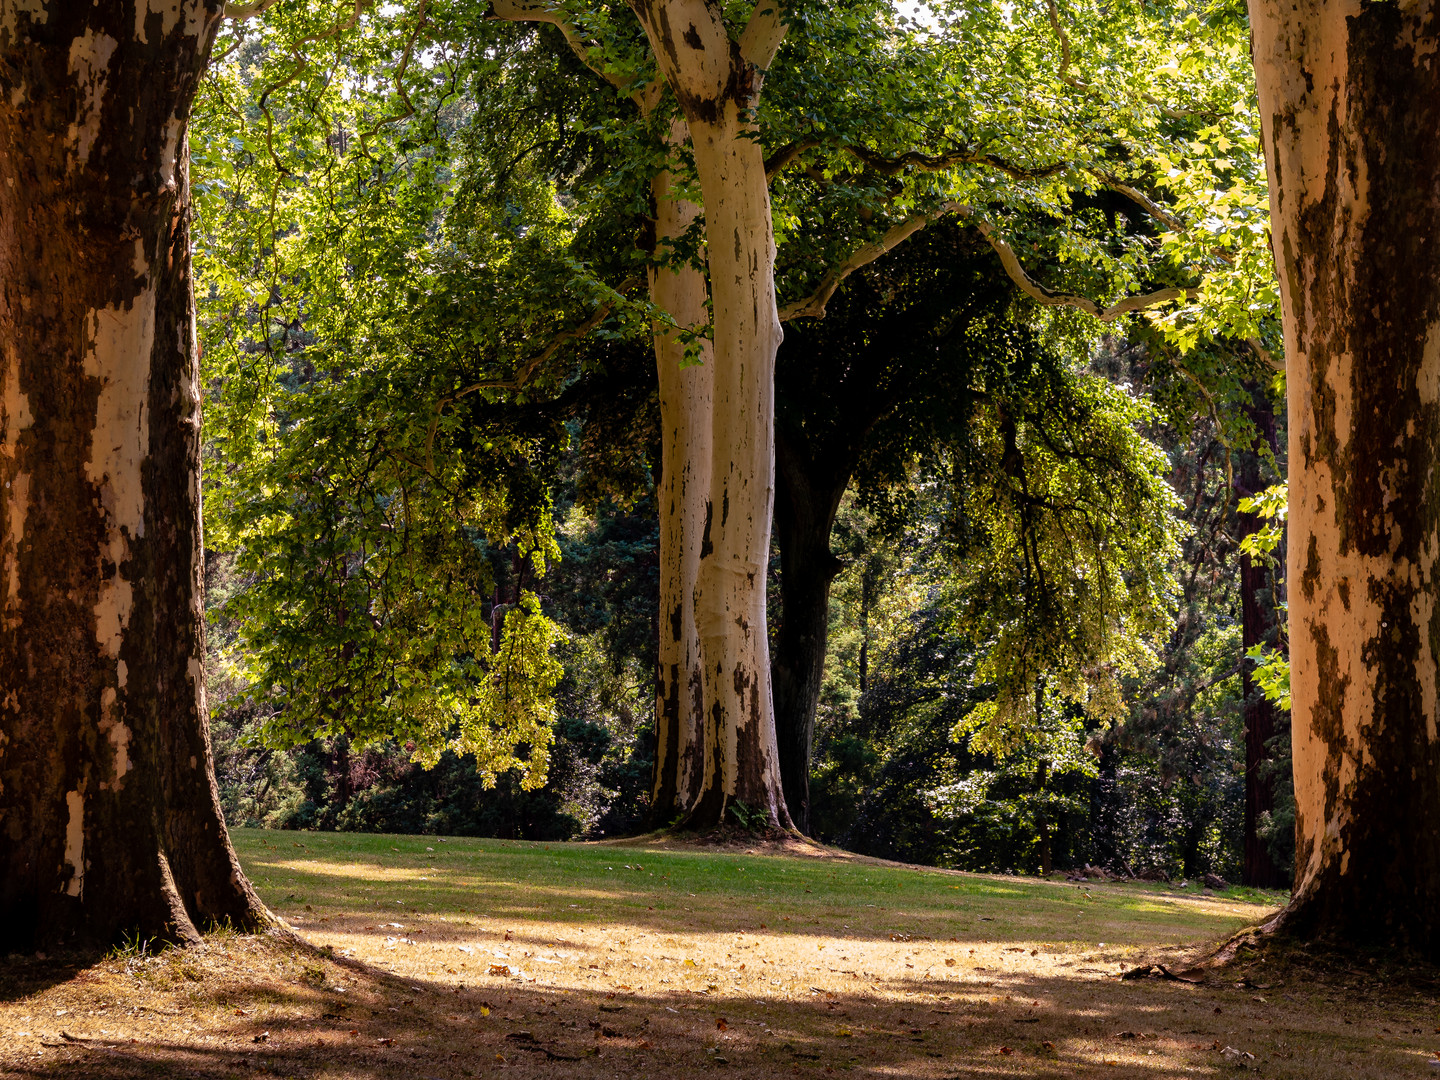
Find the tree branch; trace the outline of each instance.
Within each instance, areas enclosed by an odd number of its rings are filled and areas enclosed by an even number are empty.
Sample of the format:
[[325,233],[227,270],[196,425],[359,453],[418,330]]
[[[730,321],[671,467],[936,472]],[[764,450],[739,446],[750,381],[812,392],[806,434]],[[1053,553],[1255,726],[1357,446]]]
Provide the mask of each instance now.
[[559,29],[572,51],[584,65],[622,93],[633,97],[632,88],[597,64],[591,57],[596,48],[585,43],[574,26],[566,17],[557,4],[543,0],[491,0],[485,18],[499,21],[547,23]]
[[256,0],[251,4],[235,3],[224,4],[223,13],[224,18],[241,21],[257,17],[276,4],[279,0]]
[[1275,358],[1273,354],[1263,344],[1258,338],[1252,337],[1246,339],[1246,344],[1259,359],[1273,370],[1280,372],[1287,370],[1284,362]]
[[856,271],[878,259],[933,222],[959,209],[958,204],[947,204],[933,213],[913,216],[890,229],[878,240],[861,247],[842,263],[825,274],[816,290],[808,297],[786,305],[779,310],[779,319],[783,322],[799,318],[823,318],[826,313],[826,305],[844,280]]
[[822,144],[817,140],[796,140],[777,149],[765,162],[767,184],[792,164],[807,150],[814,148]]
[[809,296],[780,308],[779,317],[782,322],[800,318],[823,318],[829,300],[851,274],[878,259],[930,224],[950,214],[957,214],[969,219],[998,255],[1007,275],[1022,292],[1044,306],[1075,308],[1103,322],[1110,322],[1124,314],[1142,310],[1173,300],[1198,297],[1198,289],[1172,287],[1123,298],[1105,307],[1085,296],[1052,290],[1036,281],[1028,274],[1011,246],[986,222],[976,219],[973,208],[961,203],[948,202],[931,213],[913,216],[890,229],[879,239],[860,248],[838,266],[826,273],[815,291]]
[[[1192,299],[1198,296],[1198,289],[1171,287],[1125,298],[1105,307],[1087,297],[1052,290],[1035,281],[1024,268],[1014,250],[987,222],[975,220],[974,225],[996,253],[1011,280],[1028,296],[1044,306],[1075,308],[1103,322],[1112,321],[1120,315],[1141,310],[1173,300],[1184,298]],[[955,211],[969,218],[974,217],[972,208],[956,205]]]
[[789,28],[781,19],[779,9],[779,0],[756,0],[756,5],[739,39],[740,56],[763,72],[769,70]]
[[1047,0],[1049,21],[1061,47],[1061,63],[1058,74],[1060,80],[1074,87],[1081,89],[1090,89],[1082,82],[1067,74],[1072,60],[1071,45],[1068,35],[1064,29],[1061,20],[1056,0]]
[[978,152],[972,148],[957,149],[938,155],[927,155],[914,150],[893,158],[856,145],[845,145],[843,149],[882,175],[893,176],[908,168],[912,168],[925,172],[936,172],[961,164],[983,164],[1016,179],[1043,179],[1062,173],[1072,166],[1062,162],[1031,168],[1016,165],[997,155]]

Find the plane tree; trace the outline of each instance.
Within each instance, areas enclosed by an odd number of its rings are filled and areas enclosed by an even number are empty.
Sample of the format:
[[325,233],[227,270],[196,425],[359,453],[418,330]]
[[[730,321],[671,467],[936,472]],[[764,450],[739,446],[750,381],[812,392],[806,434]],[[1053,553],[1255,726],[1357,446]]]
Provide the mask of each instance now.
[[1440,203],[1435,188],[1440,29],[1434,4],[1277,4],[1257,0],[1249,5],[1269,189],[1274,258],[1283,299],[1289,416],[1289,500],[1287,569],[1296,820],[1296,886],[1293,901],[1271,926],[1306,937],[1329,936],[1353,943],[1402,945],[1433,958],[1440,954],[1440,845],[1436,835],[1440,742],[1437,736],[1436,498],[1433,476],[1440,438],[1440,353],[1437,336]]
[[187,941],[215,922],[254,929],[272,922],[236,863],[219,809],[211,760],[204,677],[198,356],[193,321],[188,135],[192,103],[223,12],[216,2],[74,4],[6,1],[0,4],[0,940],[9,949],[59,944],[109,944],[125,933]]

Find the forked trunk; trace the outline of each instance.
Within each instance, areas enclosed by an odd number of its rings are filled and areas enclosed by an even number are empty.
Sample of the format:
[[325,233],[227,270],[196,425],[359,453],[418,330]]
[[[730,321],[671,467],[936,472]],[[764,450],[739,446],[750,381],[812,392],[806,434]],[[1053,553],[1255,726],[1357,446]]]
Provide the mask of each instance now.
[[1440,435],[1440,76],[1440,33],[1435,2],[1382,3],[1252,0],[1250,6],[1288,360],[1290,497],[1288,570],[1297,842],[1295,898],[1277,924],[1304,935],[1333,935],[1348,942],[1403,945],[1440,959],[1440,736],[1437,732],[1437,676],[1440,672],[1439,486],[1435,481]]
[[268,918],[237,865],[219,809],[206,717],[199,499],[200,407],[189,250],[186,121],[219,13],[217,4],[43,3],[0,0],[0,948],[115,941],[126,932],[175,940],[194,939],[197,927],[224,921],[251,928]]
[[752,118],[763,74],[742,55],[741,45],[730,37],[718,6],[703,0],[633,0],[661,70],[684,111],[703,199],[713,320],[713,399],[709,484],[694,605],[703,661],[703,767],[700,790],[687,824],[701,829],[721,823],[733,803],[745,824],[791,825],[780,786],[771,696],[765,605],[765,583],[773,505],[774,364],[781,334],[774,289],[775,250],[764,161]]
[[[701,342],[701,365],[685,367],[685,347],[672,332],[656,329],[655,338],[662,434],[662,465],[659,495],[660,618],[657,663],[656,762],[649,819],[651,827],[661,827],[693,808],[700,789],[704,754],[702,741],[703,683],[701,649],[694,608],[710,470],[713,355],[709,342]],[[687,266],[650,270],[650,299],[681,326],[698,330],[708,323],[706,280],[701,269]],[[653,182],[657,247],[662,253],[668,241],[683,234],[699,217],[699,208],[673,193],[674,176],[667,170]],[[689,137],[683,121],[674,122],[668,145],[676,151]]]

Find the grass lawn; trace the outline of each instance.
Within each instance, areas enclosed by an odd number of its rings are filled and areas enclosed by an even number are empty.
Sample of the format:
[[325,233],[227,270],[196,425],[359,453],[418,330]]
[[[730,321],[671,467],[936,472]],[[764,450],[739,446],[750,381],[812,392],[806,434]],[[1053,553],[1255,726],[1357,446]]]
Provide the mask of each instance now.
[[1232,932],[1258,921],[1284,897],[1236,889],[1217,895],[1153,884],[1075,883],[921,870],[859,858],[704,849],[666,843],[572,844],[236,830],[240,858],[268,905],[328,955],[319,956],[265,939],[220,933],[205,951],[117,954],[103,960],[11,958],[0,966],[0,1076],[406,1078],[517,1077],[854,1076],[946,1078],[1230,1075],[1242,1068],[1263,1076],[1309,1078],[1431,1075],[1427,1062],[1439,1042],[1436,998],[1413,973],[1396,983],[1382,964],[1351,966],[1290,954],[1253,957],[1196,983],[1114,977],[1141,962],[1164,962],[1173,972]]

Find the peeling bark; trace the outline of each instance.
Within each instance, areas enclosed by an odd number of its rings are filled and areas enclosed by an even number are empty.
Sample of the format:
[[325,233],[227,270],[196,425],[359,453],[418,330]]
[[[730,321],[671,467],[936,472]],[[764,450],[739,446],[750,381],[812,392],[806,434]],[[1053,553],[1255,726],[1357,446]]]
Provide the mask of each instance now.
[[1275,925],[1305,935],[1331,935],[1349,942],[1407,946],[1434,959],[1440,956],[1440,737],[1437,733],[1437,671],[1440,667],[1440,615],[1437,610],[1440,504],[1436,467],[1440,449],[1440,159],[1440,29],[1434,2],[1379,4],[1251,1],[1254,53],[1271,195],[1272,229],[1284,305],[1290,424],[1290,627],[1297,842],[1296,897]]
[[0,0],[0,868],[0,947],[112,942],[125,932],[182,941],[217,921],[253,928],[269,919],[236,863],[221,816],[212,767],[205,697],[199,468],[200,408],[190,257],[186,124],[196,87],[221,12],[197,0],[83,5]]
[[[702,343],[699,366],[682,367],[686,349],[672,334],[656,329],[655,339],[662,435],[662,472],[658,497],[660,520],[660,611],[657,661],[656,764],[649,817],[652,827],[660,827],[693,808],[699,792],[704,758],[702,739],[703,679],[700,643],[694,605],[709,484],[714,356],[708,342]],[[682,326],[701,329],[708,321],[706,276],[698,267],[654,268],[650,273],[651,300]],[[652,184],[658,245],[684,233],[700,215],[699,207],[674,195],[672,173],[662,172]],[[670,132],[670,146],[677,149],[689,139],[684,121],[677,121]]]
[[[729,34],[718,7],[703,0],[632,0],[665,80],[682,106],[703,198],[713,322],[713,392],[709,486],[695,595],[695,615],[702,653],[703,759],[700,789],[686,824],[701,829],[722,822],[732,801],[772,827],[790,827],[778,771],[766,627],[765,587],[774,493],[774,366],[781,333],[774,289],[775,248],[764,159],[752,118],[764,74]],[[756,52],[768,58],[784,33],[778,24],[754,35]]]

